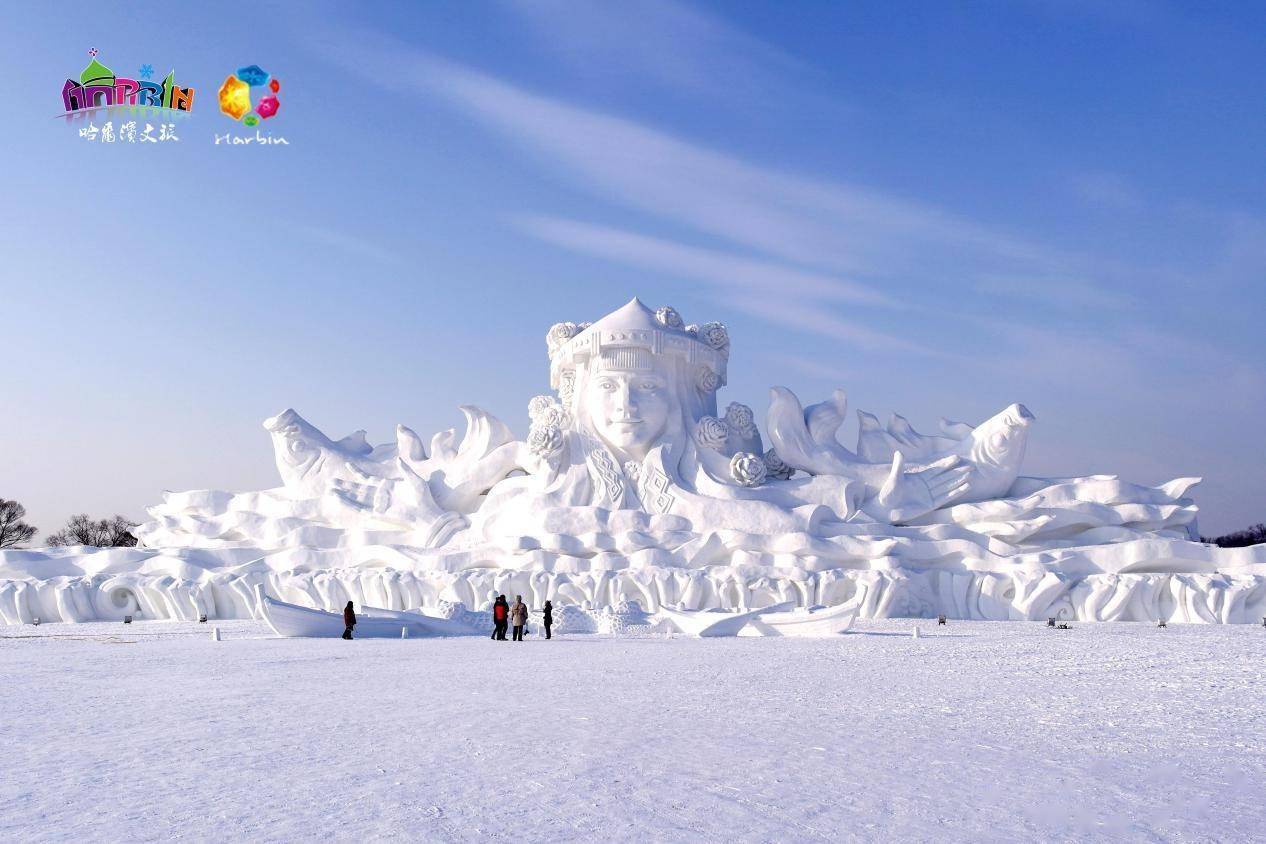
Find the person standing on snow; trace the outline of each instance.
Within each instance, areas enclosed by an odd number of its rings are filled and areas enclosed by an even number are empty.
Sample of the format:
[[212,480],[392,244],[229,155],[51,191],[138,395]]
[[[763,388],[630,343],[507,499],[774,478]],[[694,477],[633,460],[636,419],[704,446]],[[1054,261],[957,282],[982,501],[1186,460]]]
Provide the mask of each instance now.
[[513,635],[512,637],[514,641],[523,641],[524,627],[526,623],[528,615],[528,610],[526,606],[522,601],[520,596],[516,594],[516,601],[514,605],[510,607],[510,618],[513,625]]
[[545,603],[543,611],[543,624],[545,633],[545,637],[547,640],[551,638],[552,614],[552,603],[548,599]]
[[504,595],[500,595],[495,599],[492,610],[494,625],[492,636],[493,640],[499,640],[504,641],[508,618],[509,609]]
[[356,617],[353,608],[353,601],[348,601],[343,613],[343,618],[345,625],[345,630],[341,638],[348,640],[353,639],[352,630],[356,623]]

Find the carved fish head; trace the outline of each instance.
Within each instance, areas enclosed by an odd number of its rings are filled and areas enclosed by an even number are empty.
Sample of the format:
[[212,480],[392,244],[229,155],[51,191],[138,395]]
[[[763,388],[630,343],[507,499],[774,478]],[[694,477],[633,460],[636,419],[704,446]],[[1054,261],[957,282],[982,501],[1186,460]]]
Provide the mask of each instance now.
[[1023,404],[1014,403],[974,429],[971,435],[970,461],[979,469],[986,470],[992,468],[1006,473],[1017,472],[1024,456],[1030,427],[1035,417]]
[[264,421],[264,427],[270,432],[274,448],[276,464],[284,482],[288,485],[302,481],[310,476],[318,474],[333,444],[324,434],[305,420],[294,409],[288,409],[275,416]]

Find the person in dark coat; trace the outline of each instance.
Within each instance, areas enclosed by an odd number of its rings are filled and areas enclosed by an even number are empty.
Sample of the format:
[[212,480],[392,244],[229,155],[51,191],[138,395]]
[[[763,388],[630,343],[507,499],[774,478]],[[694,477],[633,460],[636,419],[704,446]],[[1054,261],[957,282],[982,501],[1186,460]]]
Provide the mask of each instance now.
[[546,640],[551,638],[552,614],[552,603],[547,600],[544,605],[543,614],[543,623]]
[[509,608],[506,599],[504,595],[500,595],[495,599],[492,610],[494,625],[492,637],[495,640],[505,641],[505,637],[508,622]]
[[348,601],[343,613],[343,618],[345,625],[345,630],[342,635],[342,639],[349,640],[353,639],[352,630],[356,623],[356,617],[353,608],[353,601]]

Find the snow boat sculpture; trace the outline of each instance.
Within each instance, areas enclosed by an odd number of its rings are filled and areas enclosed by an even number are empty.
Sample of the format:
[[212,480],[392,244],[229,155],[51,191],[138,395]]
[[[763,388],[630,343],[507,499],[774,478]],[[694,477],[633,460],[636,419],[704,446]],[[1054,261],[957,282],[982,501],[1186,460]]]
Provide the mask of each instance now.
[[[357,622],[354,632],[356,638],[409,638],[465,636],[481,633],[473,627],[454,620],[430,616],[420,613],[394,611],[371,607],[361,607],[357,613]],[[282,602],[267,596],[260,587],[257,591],[259,614],[277,635],[284,637],[315,638],[338,638],[345,630],[342,613],[325,611]]]
[[978,426],[944,422],[936,435],[921,434],[899,416],[885,426],[863,412],[855,449],[837,439],[848,408],[842,392],[806,407],[788,388],[773,387],[766,422],[767,450],[752,409],[736,402],[719,411],[718,393],[726,384],[731,339],[721,323],[687,324],[672,307],[651,310],[635,299],[595,323],[557,323],[546,334],[551,392],[530,401],[525,438],[480,409],[467,406],[465,436],[447,430],[426,440],[400,425],[392,442],[371,447],[363,432],[332,440],[290,409],[266,421],[283,486],[259,492],[169,492],[137,531],[142,546],[130,549],[46,549],[0,552],[0,616],[8,623],[53,619],[244,617],[254,614],[256,585],[289,604],[336,611],[349,601],[398,611],[456,605],[482,610],[494,593],[519,594],[532,606],[605,608],[636,604],[649,613],[822,607],[808,616],[781,609],[745,629],[768,632],[847,629],[853,618],[947,615],[954,618],[1249,622],[1266,615],[1266,547],[1222,549],[1198,543],[1190,477],[1150,488],[1107,476],[1044,479],[1020,474],[1035,416],[1016,403]]

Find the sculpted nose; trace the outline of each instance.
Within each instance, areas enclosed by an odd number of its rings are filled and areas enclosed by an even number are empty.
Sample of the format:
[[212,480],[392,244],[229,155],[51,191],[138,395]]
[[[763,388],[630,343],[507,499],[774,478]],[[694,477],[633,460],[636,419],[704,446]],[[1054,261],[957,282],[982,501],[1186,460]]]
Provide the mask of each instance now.
[[621,384],[617,389],[615,395],[615,409],[618,417],[623,418],[630,418],[636,415],[636,403],[629,385],[627,384]]

